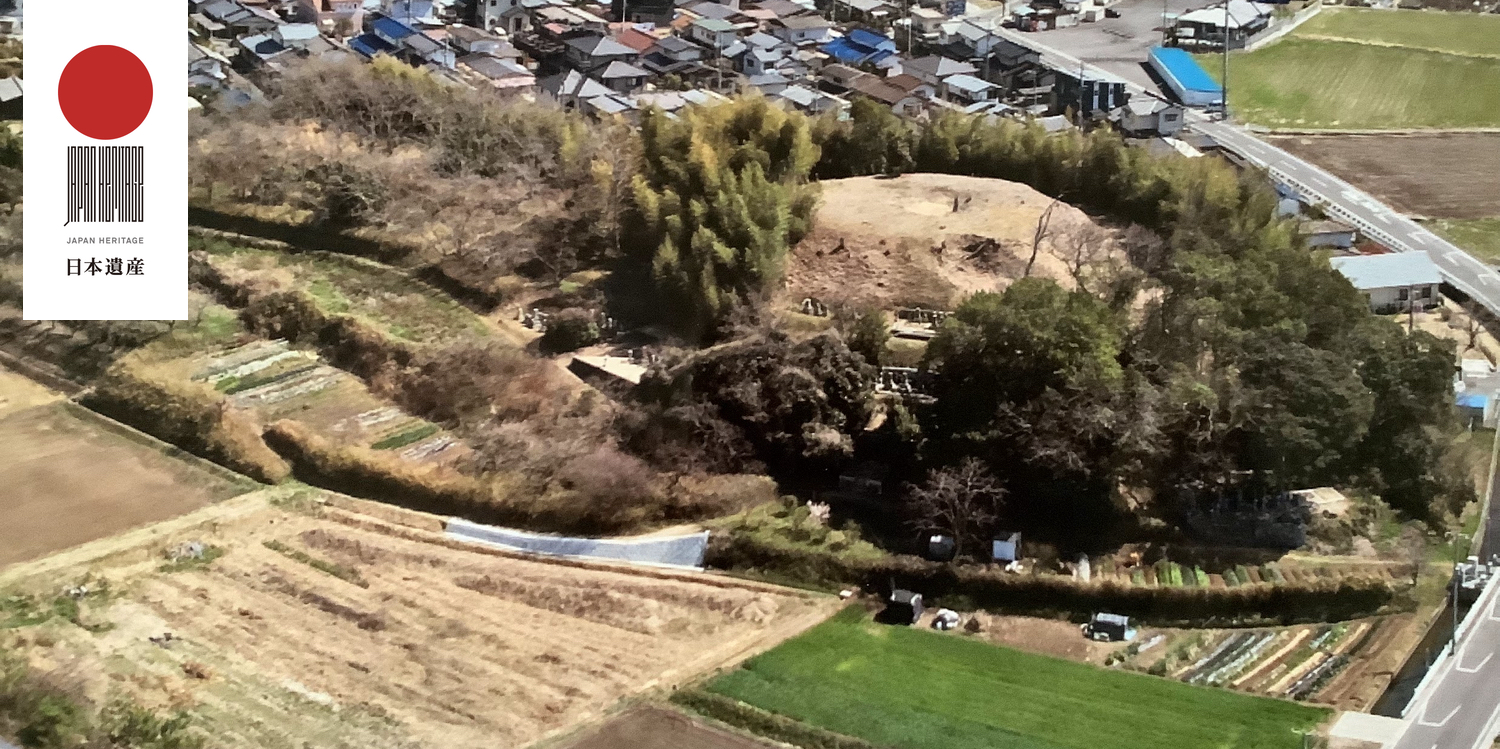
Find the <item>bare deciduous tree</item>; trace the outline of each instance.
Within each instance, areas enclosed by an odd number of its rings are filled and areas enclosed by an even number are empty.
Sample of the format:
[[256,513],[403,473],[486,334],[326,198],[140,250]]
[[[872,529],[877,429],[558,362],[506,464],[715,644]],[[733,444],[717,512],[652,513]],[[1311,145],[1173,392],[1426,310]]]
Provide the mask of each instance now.
[[1070,276],[1081,290],[1097,293],[1094,282],[1102,277],[1106,279],[1114,275],[1114,269],[1110,266],[1113,253],[1109,233],[1095,224],[1085,221],[1073,225],[1059,232],[1051,245],[1051,253],[1064,264]]
[[1042,243],[1051,236],[1050,221],[1054,210],[1060,199],[1053,199],[1038,218],[1034,232],[1030,255],[1025,268],[1024,277],[1029,277],[1041,248]]
[[952,535],[955,541],[955,554],[960,555],[974,543],[982,543],[985,534],[991,530],[1004,497],[1004,491],[999,482],[979,459],[967,458],[955,466],[930,471],[923,485],[911,487],[907,499],[907,508],[911,516],[910,525],[921,533],[936,530]]

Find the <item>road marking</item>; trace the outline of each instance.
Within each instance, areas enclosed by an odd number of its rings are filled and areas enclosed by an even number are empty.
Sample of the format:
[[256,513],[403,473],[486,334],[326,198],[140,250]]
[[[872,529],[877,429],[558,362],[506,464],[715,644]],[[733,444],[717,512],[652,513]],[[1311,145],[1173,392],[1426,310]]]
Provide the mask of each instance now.
[[1495,653],[1491,652],[1484,657],[1477,666],[1471,668],[1467,668],[1462,665],[1462,657],[1457,661],[1455,667],[1457,671],[1468,674],[1473,674],[1477,673],[1485,667],[1492,658]]
[[1418,721],[1419,725],[1426,727],[1441,728],[1458,713],[1462,706],[1455,707],[1442,721],[1435,722],[1426,721],[1426,710],[1424,710],[1423,718]]

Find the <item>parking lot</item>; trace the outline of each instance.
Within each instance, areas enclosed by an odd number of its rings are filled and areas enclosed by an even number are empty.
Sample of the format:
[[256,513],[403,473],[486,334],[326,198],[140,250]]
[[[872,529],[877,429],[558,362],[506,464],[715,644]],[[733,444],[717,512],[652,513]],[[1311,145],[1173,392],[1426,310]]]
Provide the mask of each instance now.
[[1120,13],[1120,18],[1108,18],[1067,28],[1026,33],[1039,42],[1152,90],[1158,89],[1145,67],[1148,49],[1161,42],[1163,13],[1177,14],[1208,5],[1211,0],[1123,0],[1109,8]]

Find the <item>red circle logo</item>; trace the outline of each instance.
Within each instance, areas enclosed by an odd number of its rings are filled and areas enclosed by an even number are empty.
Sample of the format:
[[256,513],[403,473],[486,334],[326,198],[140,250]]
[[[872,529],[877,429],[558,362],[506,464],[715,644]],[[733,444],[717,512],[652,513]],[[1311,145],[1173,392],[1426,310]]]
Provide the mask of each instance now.
[[84,50],[75,55],[64,68],[59,81],[59,103],[65,117],[72,127],[84,135],[99,140],[113,140],[130,134],[144,121],[151,107],[153,90],[150,74],[141,60],[128,50],[112,45],[99,45]]

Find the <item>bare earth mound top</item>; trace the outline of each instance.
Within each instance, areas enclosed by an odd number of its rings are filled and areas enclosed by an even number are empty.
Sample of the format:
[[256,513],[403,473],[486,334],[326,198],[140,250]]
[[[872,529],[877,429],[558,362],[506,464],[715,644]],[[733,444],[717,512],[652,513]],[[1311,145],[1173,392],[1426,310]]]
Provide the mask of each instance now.
[[[860,305],[949,307],[972,292],[1000,290],[1024,274],[1040,217],[1054,201],[1026,185],[995,179],[921,173],[894,178],[862,177],[822,182],[823,196],[813,231],[791,253],[788,262],[788,291],[797,298],[812,296],[828,302]],[[1070,287],[1073,283],[1064,264],[1052,251],[1071,234],[1095,225],[1082,211],[1059,201],[1052,209],[1046,237],[1031,274],[1056,279]],[[988,249],[976,257],[971,251],[983,245]]]

